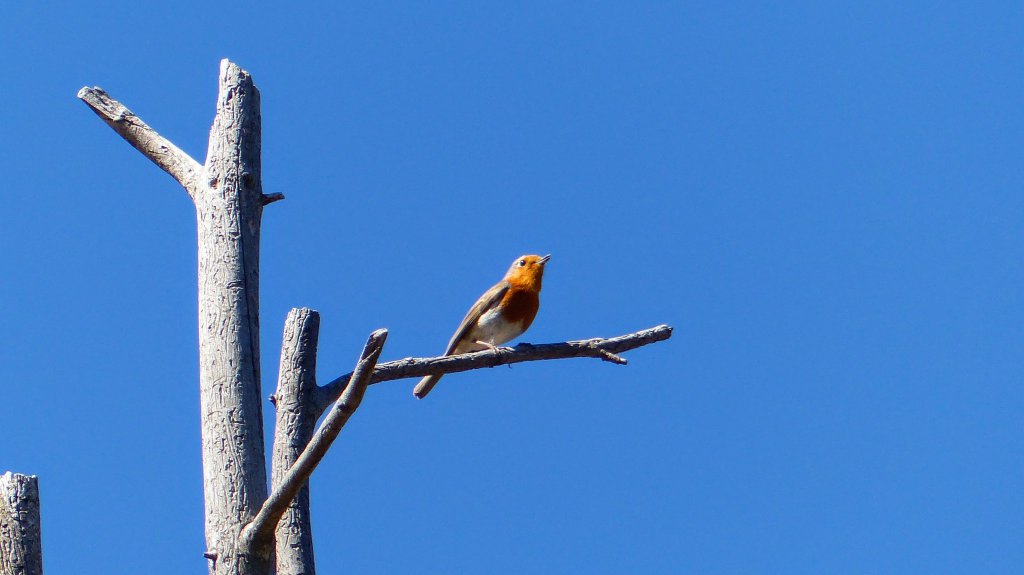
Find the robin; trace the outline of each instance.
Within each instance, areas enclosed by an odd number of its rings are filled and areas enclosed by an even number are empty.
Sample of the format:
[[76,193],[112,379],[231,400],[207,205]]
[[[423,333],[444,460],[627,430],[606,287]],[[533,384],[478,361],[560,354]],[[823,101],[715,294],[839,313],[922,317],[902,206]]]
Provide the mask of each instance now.
[[[545,264],[552,256],[524,255],[514,261],[502,280],[484,293],[469,310],[450,341],[444,355],[453,355],[494,348],[519,336],[531,325],[539,308],[539,296]],[[426,376],[414,387],[414,394],[421,399],[427,395],[442,376],[442,374]]]

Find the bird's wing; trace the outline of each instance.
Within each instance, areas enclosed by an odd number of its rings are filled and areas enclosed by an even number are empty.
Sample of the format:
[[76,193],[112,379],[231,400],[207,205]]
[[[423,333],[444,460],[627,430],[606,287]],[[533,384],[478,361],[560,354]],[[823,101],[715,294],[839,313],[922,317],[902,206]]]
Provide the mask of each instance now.
[[511,286],[505,279],[492,287],[480,297],[476,303],[467,313],[451,339],[444,355],[451,355],[461,339],[466,336],[482,315],[497,305],[502,299]]

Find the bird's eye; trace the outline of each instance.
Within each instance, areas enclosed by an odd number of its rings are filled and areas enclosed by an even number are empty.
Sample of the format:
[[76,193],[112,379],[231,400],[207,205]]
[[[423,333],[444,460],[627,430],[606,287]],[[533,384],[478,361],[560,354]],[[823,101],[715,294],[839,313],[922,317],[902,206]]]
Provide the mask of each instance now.
[[525,259],[521,259],[520,261],[519,259],[518,265],[521,267],[526,265],[526,261]]

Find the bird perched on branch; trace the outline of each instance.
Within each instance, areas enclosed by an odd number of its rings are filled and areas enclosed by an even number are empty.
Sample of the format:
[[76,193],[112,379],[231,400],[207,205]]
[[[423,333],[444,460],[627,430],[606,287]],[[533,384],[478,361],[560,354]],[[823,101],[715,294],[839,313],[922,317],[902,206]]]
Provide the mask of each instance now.
[[[515,260],[502,280],[484,293],[469,310],[450,341],[444,355],[453,355],[494,348],[519,336],[531,325],[539,308],[539,297],[545,265],[551,256],[525,255]],[[425,376],[414,388],[414,394],[422,400],[444,374]]]

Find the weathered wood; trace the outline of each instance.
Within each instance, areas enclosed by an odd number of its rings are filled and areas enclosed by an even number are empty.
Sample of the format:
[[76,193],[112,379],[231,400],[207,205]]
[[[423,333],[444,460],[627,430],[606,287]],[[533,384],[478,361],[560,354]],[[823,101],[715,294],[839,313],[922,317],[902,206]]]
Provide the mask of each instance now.
[[221,62],[216,116],[210,133],[206,162],[202,167],[99,88],[83,88],[78,94],[108,125],[143,154],[178,180],[195,203],[198,233],[199,339],[201,414],[207,551],[203,554],[209,559],[211,575],[262,575],[273,571],[273,546],[250,553],[240,553],[239,533],[254,517],[267,495],[260,382],[259,327],[259,247],[262,206],[284,197],[279,194],[263,196],[261,180],[261,130],[260,95],[248,73],[226,59]]
[[[260,96],[247,72],[226,60],[221,63],[217,112],[210,135],[206,161],[202,167],[99,88],[83,88],[78,95],[123,138],[185,186],[196,207],[198,234],[199,331],[201,412],[207,550],[211,575],[268,575],[275,570],[275,536],[283,560],[276,565],[280,575],[314,574],[313,553],[309,523],[308,478],[361,400],[369,383],[528,361],[574,357],[594,357],[617,363],[626,363],[617,353],[669,338],[673,328],[664,325],[619,337],[491,350],[457,356],[407,359],[376,365],[387,333],[384,329],[372,334],[354,371],[317,389],[315,379],[318,314],[310,310],[296,310],[289,316],[281,362],[273,477],[274,491],[267,497],[260,383],[259,322],[259,239],[263,206],[283,198],[283,194],[262,194]],[[37,511],[34,538],[38,569],[24,574],[41,573]],[[319,416],[331,403],[335,405],[316,434],[311,432]]]
[[370,334],[350,379],[344,390],[306,447],[264,503],[254,521],[246,527],[242,539],[256,546],[271,533],[287,507],[318,465],[351,416],[360,405],[377,361],[381,353],[388,334],[387,329],[380,329]]
[[[272,398],[277,411],[273,449],[271,488],[276,489],[311,439],[317,422],[315,374],[320,316],[316,311],[305,308],[297,308],[290,311],[285,322],[277,388]],[[315,575],[315,566],[309,504],[309,485],[307,480],[288,506],[275,529],[276,557],[276,575]]]
[[37,477],[8,472],[0,476],[0,575],[42,575],[42,568],[40,505]]
[[273,547],[240,553],[239,538],[242,528],[253,519],[267,495],[260,378],[259,322],[259,246],[262,209],[260,96],[249,74],[225,59],[221,64],[216,116],[210,133],[207,157],[195,199],[198,229],[199,343],[201,412],[207,551],[217,553],[209,571],[218,575],[261,575],[273,571]]
[[83,87],[76,95],[84,102],[102,119],[131,145],[178,181],[194,200],[202,167],[191,157],[150,127],[121,103],[113,99],[100,87]]
[[[592,357],[618,364],[625,364],[626,360],[616,354],[670,338],[673,328],[667,325],[660,325],[645,330],[612,338],[604,338],[544,344],[520,344],[513,348],[503,347],[459,355],[422,358],[409,358],[378,364],[370,379],[370,384],[386,381],[444,373],[452,373],[521,362],[580,357]],[[318,388],[318,413],[322,412],[339,396],[351,377],[352,373],[341,376]]]

